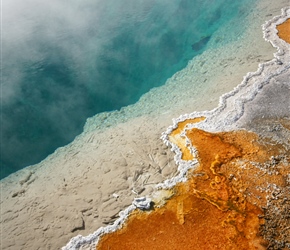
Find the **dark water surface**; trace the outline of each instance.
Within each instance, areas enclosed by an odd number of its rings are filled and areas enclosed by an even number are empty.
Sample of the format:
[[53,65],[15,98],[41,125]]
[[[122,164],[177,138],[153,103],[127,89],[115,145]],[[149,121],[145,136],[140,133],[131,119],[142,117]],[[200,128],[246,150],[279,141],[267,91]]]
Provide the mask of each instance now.
[[244,0],[237,1],[227,0],[96,0],[73,1],[55,0],[50,1],[30,0],[3,0],[2,40],[1,133],[1,178],[26,166],[37,163],[53,152],[56,148],[72,141],[76,135],[80,134],[87,118],[101,112],[115,110],[136,102],[141,96],[152,88],[160,86],[172,75],[186,66],[189,60],[206,49],[213,33],[222,25],[238,15],[243,15],[245,9],[250,7],[249,3],[254,1]]

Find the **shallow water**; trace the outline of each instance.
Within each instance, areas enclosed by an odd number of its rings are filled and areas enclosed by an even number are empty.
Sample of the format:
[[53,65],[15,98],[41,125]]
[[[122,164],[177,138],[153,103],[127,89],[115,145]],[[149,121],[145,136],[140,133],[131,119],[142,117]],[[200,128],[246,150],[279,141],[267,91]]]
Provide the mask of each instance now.
[[[57,148],[70,142],[80,133],[87,118],[97,113],[114,110],[136,102],[146,92],[165,83],[166,79],[186,66],[188,61],[208,48],[209,44],[217,47],[226,40],[211,41],[212,34],[228,21],[244,14],[252,1],[208,0],[174,0],[170,1],[160,0],[124,0],[120,1],[106,0],[74,2],[68,4],[64,1],[56,0],[44,3],[38,0],[23,1],[17,0],[5,0],[3,4],[3,48],[2,103],[1,178],[26,166],[37,163]],[[244,27],[238,26],[233,28],[233,32]]]

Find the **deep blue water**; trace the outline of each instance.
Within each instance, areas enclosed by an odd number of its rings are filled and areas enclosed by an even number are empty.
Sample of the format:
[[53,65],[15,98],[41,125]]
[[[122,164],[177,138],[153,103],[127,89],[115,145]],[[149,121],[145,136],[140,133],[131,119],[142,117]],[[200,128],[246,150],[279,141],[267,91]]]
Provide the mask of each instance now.
[[176,72],[185,67],[189,60],[206,49],[213,33],[222,25],[238,15],[243,15],[251,0],[118,0],[90,0],[76,1],[53,0],[49,1],[31,0],[3,0],[2,45],[1,146],[1,178],[26,166],[38,163],[57,148],[70,142],[80,133],[87,118],[101,112],[115,110],[138,101],[141,95],[153,88],[161,85]]

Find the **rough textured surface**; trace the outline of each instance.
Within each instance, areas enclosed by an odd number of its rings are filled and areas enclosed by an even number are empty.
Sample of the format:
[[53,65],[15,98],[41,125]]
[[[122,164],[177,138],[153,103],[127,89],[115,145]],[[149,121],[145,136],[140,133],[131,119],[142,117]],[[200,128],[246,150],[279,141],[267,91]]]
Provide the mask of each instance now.
[[[197,129],[187,130],[187,135],[193,146],[197,149],[200,165],[197,169],[190,172],[189,179],[186,183],[179,184],[174,188],[175,196],[169,200],[165,206],[150,213],[135,212],[130,217],[124,228],[112,234],[103,236],[100,241],[97,249],[190,249],[194,246],[199,249],[264,249],[274,247],[289,246],[288,236],[290,232],[288,227],[287,214],[289,194],[289,185],[285,180],[290,173],[289,164],[289,158],[280,154],[289,155],[290,151],[285,151],[281,145],[267,144],[261,144],[257,135],[246,131],[226,132],[214,134]],[[281,190],[274,203],[267,195],[274,192],[274,186]],[[280,213],[274,212],[275,208],[279,208]]]
[[[154,249],[190,249],[194,246],[199,249],[290,249],[290,229],[289,210],[290,192],[289,126],[290,106],[289,100],[290,78],[289,45],[275,34],[275,26],[285,22],[290,15],[290,8],[285,8],[280,16],[274,18],[264,25],[264,37],[279,49],[274,60],[264,64],[260,64],[257,72],[248,74],[240,85],[233,91],[222,96],[219,107],[209,112],[197,112],[187,115],[183,115],[174,121],[174,125],[168,128],[162,137],[165,143],[171,146],[176,154],[175,158],[180,170],[189,169],[189,165],[197,157],[199,165],[191,170],[187,182],[179,184],[174,188],[175,194],[164,206],[148,214],[136,213],[131,214],[125,226],[121,229],[100,239],[97,249],[123,249],[144,248],[148,247]],[[241,129],[246,128],[258,132],[255,134]],[[200,128],[212,131],[229,131],[214,133],[205,131]],[[228,130],[239,129],[235,131]]]
[[[101,114],[88,120],[84,133],[77,137],[71,144],[59,149],[41,163],[24,169],[0,181],[1,189],[1,248],[9,250],[20,249],[58,249],[67,244],[71,238],[81,234],[86,236],[103,226],[110,225],[118,218],[119,212],[131,204],[134,198],[150,194],[154,188],[155,184],[177,175],[178,169],[174,161],[174,153],[159,140],[161,134],[171,122],[172,117],[176,117],[183,113],[213,109],[217,105],[220,95],[229,91],[239,84],[246,73],[257,69],[257,64],[271,59],[275,49],[268,43],[263,40],[260,26],[274,15],[280,14],[280,9],[288,4],[290,0],[264,0],[259,2],[258,7],[249,14],[249,28],[243,36],[239,36],[235,41],[219,48],[207,51],[200,55],[190,62],[186,68],[175,75],[162,87],[154,89],[142,97],[138,103],[115,112]],[[95,244],[87,241],[88,245],[82,245],[82,249],[93,249]],[[229,27],[215,35],[222,38]]]

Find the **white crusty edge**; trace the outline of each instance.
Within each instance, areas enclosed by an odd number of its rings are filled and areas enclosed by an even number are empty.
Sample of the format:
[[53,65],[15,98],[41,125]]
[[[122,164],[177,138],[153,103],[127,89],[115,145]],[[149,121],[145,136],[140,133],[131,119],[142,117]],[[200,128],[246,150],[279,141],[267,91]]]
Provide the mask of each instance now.
[[[181,159],[182,154],[177,145],[169,141],[169,136],[173,130],[177,127],[178,123],[190,119],[203,116],[207,118],[203,121],[196,124],[191,124],[186,128],[191,128],[195,127],[210,131],[223,131],[230,130],[235,122],[243,115],[245,103],[253,99],[264,85],[268,84],[272,78],[284,72],[290,68],[290,53],[289,44],[278,37],[277,33],[276,26],[284,22],[290,17],[290,7],[286,7],[281,10],[282,14],[273,18],[262,25],[264,39],[272,44],[278,50],[274,55],[274,59],[268,62],[260,64],[257,71],[248,73],[240,84],[230,92],[223,95],[220,98],[218,107],[210,111],[196,112],[189,114],[182,115],[176,119],[173,119],[173,125],[169,126],[167,130],[163,132],[161,138],[166,145],[170,146],[175,155],[174,159],[178,167],[179,174],[175,177],[168,179],[163,182],[156,185],[157,190],[161,188],[166,189],[171,188],[180,182],[185,182],[187,179],[186,175],[189,169],[193,168],[198,165],[198,160],[189,161],[185,161]],[[139,207],[139,201],[135,199],[129,207],[119,213],[119,218],[115,221],[113,225],[109,225],[105,227],[101,227],[93,233],[85,237],[81,235],[76,236],[71,239],[66,246],[62,247],[62,250],[76,250],[85,245],[92,245],[96,246],[101,236],[108,233],[111,233],[119,229],[126,220],[131,212],[137,208],[143,208],[144,204],[152,202],[150,198],[143,198]],[[229,97],[236,97],[234,105],[227,113],[224,119],[217,119],[221,114],[226,111]],[[250,90],[245,91],[244,89],[250,87]],[[272,74],[265,74],[268,70]],[[243,96],[238,94],[244,91]],[[191,148],[194,153],[195,148]],[[255,83],[252,85],[251,81]]]

